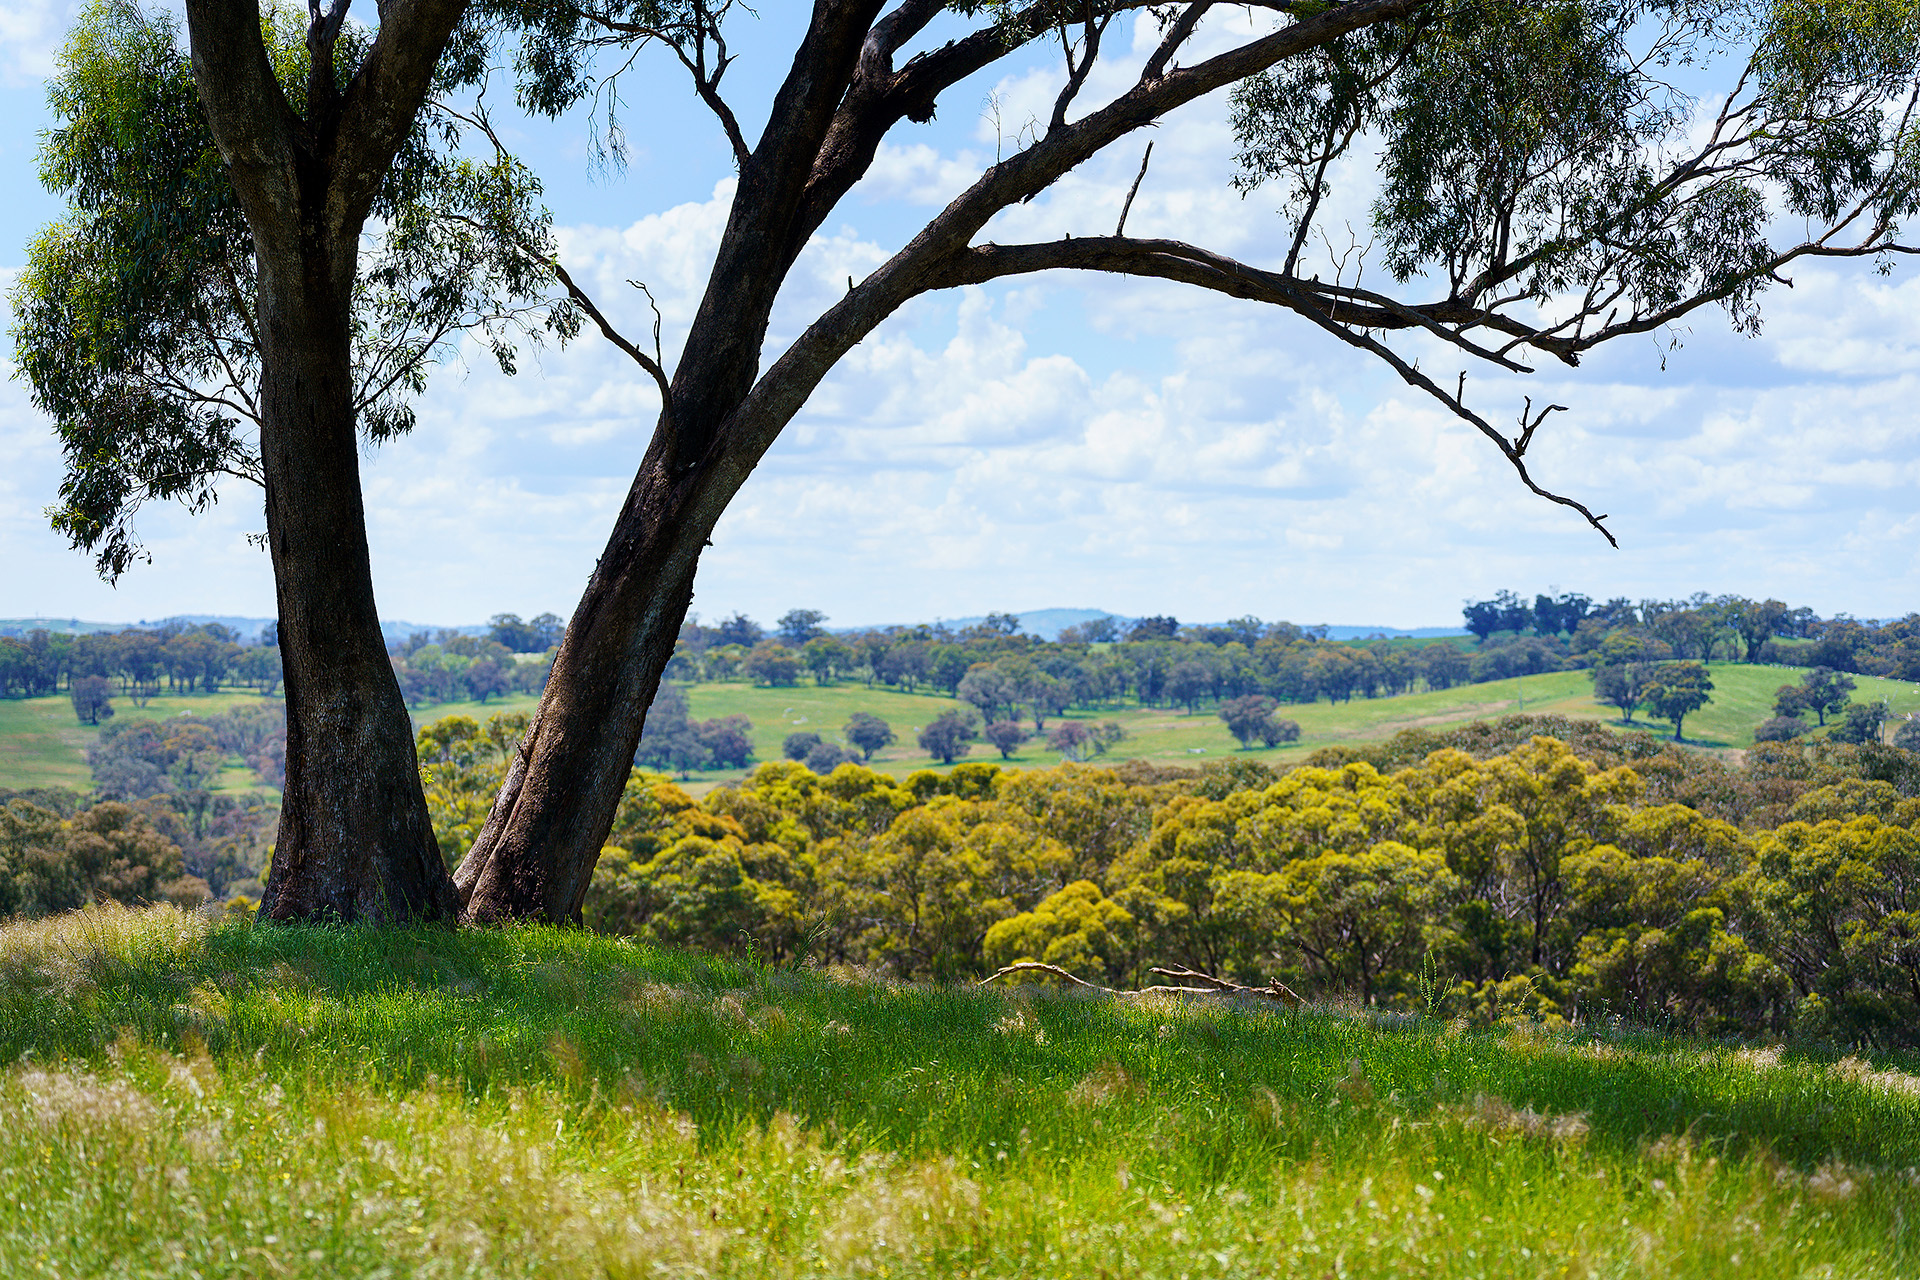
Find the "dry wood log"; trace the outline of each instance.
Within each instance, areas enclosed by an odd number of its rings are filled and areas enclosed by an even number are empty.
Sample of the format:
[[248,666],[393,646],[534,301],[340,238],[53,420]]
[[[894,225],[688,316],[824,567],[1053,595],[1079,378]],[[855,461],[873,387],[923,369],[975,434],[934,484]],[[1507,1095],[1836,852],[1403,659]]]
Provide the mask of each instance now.
[[1130,997],[1161,994],[1182,996],[1215,995],[1231,997],[1244,996],[1270,1000],[1288,1007],[1302,1007],[1306,1003],[1302,997],[1274,979],[1264,986],[1247,986],[1183,967],[1151,967],[1149,973],[1202,985],[1159,985],[1138,989],[1113,989],[1088,982],[1056,965],[1027,961],[1005,966],[980,981],[977,985],[986,985],[1009,975],[1026,972],[1048,973],[1076,986],[1111,996]]

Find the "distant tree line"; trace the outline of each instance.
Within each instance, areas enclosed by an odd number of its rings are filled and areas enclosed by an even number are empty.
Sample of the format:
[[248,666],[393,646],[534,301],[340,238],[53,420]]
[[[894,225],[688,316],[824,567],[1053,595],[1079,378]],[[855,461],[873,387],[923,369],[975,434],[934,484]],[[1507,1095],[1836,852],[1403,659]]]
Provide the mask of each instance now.
[[282,677],[281,658],[270,631],[259,644],[242,643],[239,633],[221,624],[172,622],[153,628],[74,635],[35,629],[23,637],[0,637],[0,696],[15,698],[48,696],[74,690],[75,681],[97,680],[75,704],[83,719],[95,720],[106,707],[97,694],[102,688],[142,705],[159,693],[213,693],[224,687],[245,686],[267,696],[277,691]]
[[[0,636],[0,697],[19,698],[72,694],[77,716],[91,724],[112,716],[111,698],[126,697],[140,706],[163,691],[173,694],[215,693],[224,688],[246,687],[267,696],[277,693],[283,676],[276,626],[269,624],[255,643],[244,642],[238,632],[220,623],[194,624],[176,621],[153,627],[74,635],[35,628],[24,636]],[[415,634],[390,653],[408,700],[418,706],[447,701],[484,701],[507,693],[537,693],[543,688],[552,653],[564,634],[564,621],[549,612],[524,623],[516,614],[495,615],[485,636],[470,636],[454,630]]]
[[1067,630],[1051,643],[1021,632],[1016,616],[997,613],[966,629],[923,625],[844,633],[828,632],[821,612],[795,609],[770,633],[740,613],[709,627],[692,620],[684,628],[666,676],[680,682],[744,680],[778,688],[808,681],[825,686],[850,681],[911,692],[940,692],[969,704],[982,727],[1028,720],[1039,735],[1064,711],[1138,704],[1196,709],[1252,693],[1292,703],[1385,696],[1424,687],[1438,688],[1535,669],[1524,655],[1502,655],[1483,661],[1454,641],[1410,645],[1382,640],[1360,645],[1328,642],[1323,630],[1245,618],[1217,626],[1182,626],[1172,617],[1143,618],[1123,631],[1110,617]]
[[1462,620],[1481,646],[1524,641],[1544,642],[1576,660],[1596,653],[1613,637],[1632,636],[1660,659],[1763,662],[1920,681],[1920,613],[1883,621],[1860,620],[1844,614],[1823,619],[1808,607],[1791,607],[1780,600],[1700,593],[1674,600],[1616,598],[1598,604],[1582,594],[1538,595],[1530,603],[1512,591],[1502,591],[1490,600],[1466,602]]
[[[774,687],[854,681],[908,691],[936,691],[970,704],[983,728],[1029,720],[1036,735],[1061,713],[1135,704],[1199,710],[1262,697],[1277,705],[1385,697],[1555,671],[1633,665],[1628,686],[1612,673],[1607,691],[1664,719],[1683,718],[1704,703],[1712,682],[1697,666],[1717,659],[1773,662],[1851,670],[1884,664],[1911,621],[1873,628],[1846,618],[1822,621],[1811,610],[1731,596],[1598,603],[1576,592],[1526,599],[1504,590],[1490,600],[1467,602],[1462,615],[1472,639],[1332,641],[1325,630],[1249,617],[1194,627],[1165,614],[1124,623],[1110,616],[1066,629],[1051,643],[1021,632],[1017,616],[1000,612],[962,629],[935,624],[832,633],[821,610],[792,610],[767,629],[740,612],[709,626],[693,618],[683,628],[666,677],[679,683],[744,680]],[[1284,717],[1233,717],[1255,741],[1268,721],[1284,736]],[[1913,670],[1920,679],[1920,640],[1915,640]],[[1653,668],[1671,661],[1694,666]]]
[[450,630],[416,633],[388,653],[403,695],[412,707],[466,701],[482,703],[511,694],[537,694],[545,687],[555,646],[549,644],[537,649],[517,649],[499,639],[502,634],[518,643],[531,645],[546,638],[544,628],[519,623],[511,614],[496,618],[488,636],[472,636]]

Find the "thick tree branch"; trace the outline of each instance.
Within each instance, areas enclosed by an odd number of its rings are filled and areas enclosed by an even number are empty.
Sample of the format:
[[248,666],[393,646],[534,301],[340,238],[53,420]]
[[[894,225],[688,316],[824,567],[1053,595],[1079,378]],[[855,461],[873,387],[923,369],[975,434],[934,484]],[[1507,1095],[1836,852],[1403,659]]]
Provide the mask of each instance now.
[[1261,269],[1180,241],[1090,237],[1015,246],[989,245],[974,247],[949,259],[942,273],[942,288],[981,283],[1005,276],[1060,269],[1090,270],[1178,281],[1245,299],[1267,303],[1360,329],[1420,329],[1480,359],[1515,372],[1531,372],[1530,368],[1469,341],[1452,324],[1467,328],[1491,318],[1451,302],[1414,308],[1349,286],[1327,285]]
[[295,134],[298,125],[267,57],[256,0],[186,0],[192,62],[196,86],[210,127],[244,208],[292,219],[300,205]]
[[329,151],[331,189],[328,202],[335,227],[358,231],[386,179],[392,160],[412,129],[432,83],[433,74],[447,41],[466,11],[470,0],[387,0],[374,41],[343,98],[338,126]]
[[[1067,267],[1171,279],[1235,296],[1282,306],[1303,316],[1347,344],[1365,350],[1385,361],[1409,384],[1427,393],[1496,444],[1526,487],[1540,497],[1575,510],[1616,547],[1617,541],[1599,517],[1578,501],[1547,490],[1532,479],[1522,459],[1536,429],[1554,405],[1523,426],[1523,434],[1513,441],[1468,408],[1457,393],[1449,393],[1364,329],[1418,327],[1478,357],[1514,371],[1530,371],[1504,357],[1471,344],[1449,329],[1420,317],[1410,309],[1359,316],[1343,304],[1317,296],[1306,283],[1247,266],[1179,242],[1093,239],[1015,246],[980,246],[948,259],[939,276],[941,287],[978,283],[1008,275]],[[1361,322],[1391,314],[1400,323],[1376,325]]]
[[[1138,84],[1118,99],[1036,142],[1032,147],[991,168],[941,212],[911,242],[819,317],[729,411],[727,418],[701,453],[712,465],[699,484],[713,487],[714,501],[731,495],[836,361],[909,298],[944,285],[971,239],[996,212],[1031,197],[1112,141],[1197,98],[1367,25],[1398,20],[1415,11],[1424,0],[1350,0],[1191,67],[1174,69],[1150,84]],[[686,377],[688,365],[683,363],[675,387]]]

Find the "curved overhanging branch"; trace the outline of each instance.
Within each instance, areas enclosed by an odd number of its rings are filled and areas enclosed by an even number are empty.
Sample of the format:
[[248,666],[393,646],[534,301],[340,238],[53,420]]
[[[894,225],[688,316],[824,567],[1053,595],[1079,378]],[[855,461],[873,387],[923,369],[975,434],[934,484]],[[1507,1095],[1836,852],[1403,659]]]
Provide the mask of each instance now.
[[1534,494],[1575,511],[1617,548],[1618,542],[1600,516],[1575,499],[1551,491],[1534,480],[1524,462],[1524,453],[1547,410],[1530,422],[1522,421],[1522,434],[1512,440],[1465,405],[1459,393],[1445,390],[1367,331],[1373,328],[1419,328],[1478,358],[1518,373],[1532,370],[1466,340],[1461,334],[1399,304],[1365,311],[1315,292],[1312,283],[1253,267],[1181,242],[1100,237],[1015,246],[980,245],[948,258],[942,286],[973,284],[1009,275],[1061,268],[1093,270],[1174,280],[1234,296],[1287,307],[1344,342],[1381,358],[1408,384],[1422,390],[1495,443],[1523,483]]
[[1137,241],[1113,236],[1019,246],[986,245],[937,254],[926,251],[924,235],[843,296],[774,362],[716,436],[716,446],[695,482],[723,503],[839,359],[901,305],[922,293],[1042,270],[1074,268],[1170,279],[1293,310],[1345,343],[1380,357],[1406,382],[1429,395],[1494,443],[1531,493],[1577,512],[1615,548],[1618,540],[1589,506],[1539,485],[1523,461],[1531,431],[1511,439],[1368,332],[1350,326],[1372,317],[1388,328],[1420,328],[1489,363],[1520,372],[1530,370],[1464,339],[1458,333],[1407,307],[1405,316],[1382,308],[1362,316],[1353,304],[1315,292],[1311,283],[1260,270],[1177,241]]
[[1428,307],[1407,306],[1384,295],[1268,271],[1181,241],[1110,236],[1065,239],[1032,244],[975,246],[950,260],[944,287],[981,283],[1005,276],[1057,269],[1089,270],[1179,281],[1249,300],[1277,305],[1363,329],[1419,329],[1484,361],[1514,372],[1532,372],[1531,368],[1468,340],[1461,331],[1487,323],[1493,316],[1456,304]]

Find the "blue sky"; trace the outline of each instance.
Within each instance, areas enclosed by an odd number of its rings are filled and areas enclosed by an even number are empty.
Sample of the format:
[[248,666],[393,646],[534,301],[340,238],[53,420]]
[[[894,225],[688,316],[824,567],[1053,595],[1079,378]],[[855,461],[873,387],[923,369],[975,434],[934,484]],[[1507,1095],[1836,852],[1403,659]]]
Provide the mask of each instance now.
[[[934,297],[912,304],[848,357],[762,464],[718,529],[698,579],[695,609],[707,617],[814,607],[844,625],[1074,605],[1211,620],[1235,615],[1408,626],[1455,623],[1461,601],[1506,587],[1640,597],[1729,590],[1866,616],[1900,615],[1920,600],[1920,294],[1911,274],[1815,266],[1767,296],[1763,337],[1734,338],[1719,312],[1702,312],[1666,361],[1654,339],[1624,342],[1576,370],[1469,379],[1474,401],[1496,422],[1510,421],[1525,394],[1565,404],[1529,454],[1538,478],[1611,514],[1617,552],[1570,514],[1526,495],[1486,444],[1374,365],[1285,314],[1168,285],[1058,276]],[[591,334],[503,379],[482,356],[436,374],[411,437],[366,456],[364,472],[382,614],[445,623],[572,609],[643,449],[657,403],[647,377]],[[624,280],[646,279],[666,310],[668,355],[694,309],[725,214],[730,164],[719,133],[665,60],[644,60],[623,85],[633,156],[623,174],[593,171],[585,121],[508,121],[510,141],[545,179],[567,265],[639,334],[645,312]],[[58,451],[18,381],[0,382],[0,614],[128,619],[180,612],[271,614],[271,571],[244,535],[260,527],[259,494],[235,486],[207,516],[153,508],[140,522],[154,558],[110,589],[45,526],[61,473]],[[900,244],[1049,102],[1056,68],[1037,58],[958,87],[932,127],[904,127],[802,260],[777,310],[768,359],[831,297]],[[1233,193],[1225,102],[1206,100],[1164,123],[1128,227],[1267,262],[1282,248],[1272,199]],[[48,125],[41,84],[73,7],[62,0],[13,0],[0,15],[0,272],[17,269],[32,231],[59,211],[34,180],[37,134]],[[996,223],[988,238],[1109,231],[1141,156],[1128,142]],[[786,62],[801,5],[783,0],[740,22],[730,86],[751,122]],[[1368,173],[1354,165],[1346,200],[1363,226]]]

